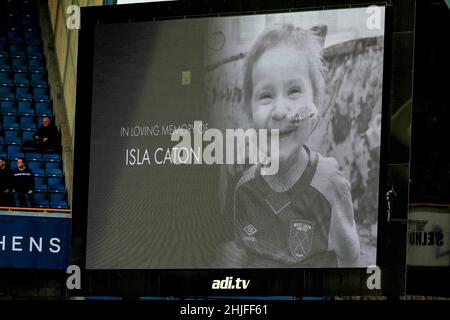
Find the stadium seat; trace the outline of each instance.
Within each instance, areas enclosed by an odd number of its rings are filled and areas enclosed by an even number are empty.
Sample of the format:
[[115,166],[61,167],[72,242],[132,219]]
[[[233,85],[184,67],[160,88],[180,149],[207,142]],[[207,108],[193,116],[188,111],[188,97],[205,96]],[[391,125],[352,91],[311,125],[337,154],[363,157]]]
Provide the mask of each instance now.
[[50,193],[50,200],[53,201],[57,202],[58,201],[65,201],[66,199],[66,194],[64,193]]
[[4,141],[6,145],[21,145],[22,143],[22,139],[18,136],[18,132],[16,131],[12,131],[8,130],[4,132]]
[[37,74],[45,73],[45,68],[43,65],[43,60],[33,59],[28,61],[28,68],[31,73],[39,73]]
[[30,93],[30,88],[26,87],[20,87],[16,88],[16,100],[19,101],[29,101],[29,102],[33,101],[33,96],[31,92]]
[[8,72],[0,72],[0,86],[5,86],[9,87],[13,86],[13,81],[10,77],[10,73]]
[[62,170],[60,169],[55,168],[51,168],[51,169],[46,170],[46,176],[50,178],[51,177],[62,178],[63,176]]
[[[0,112],[2,116],[12,116],[17,117],[18,111],[13,105],[12,103],[11,106],[1,106],[1,112]],[[4,102],[6,102],[5,100]]]
[[11,70],[10,59],[7,57],[0,57],[0,72],[2,72],[9,73]]
[[[31,44],[36,45],[40,45],[41,43],[40,36],[38,32],[29,30],[24,32],[24,40],[26,44],[31,45]],[[29,23],[30,27],[32,24],[33,23]]]
[[9,57],[9,52],[8,47],[6,43],[2,43],[1,40],[1,30],[0,32],[0,58],[5,58]]
[[11,70],[14,72],[27,72],[28,70],[28,66],[26,62],[26,59],[22,59],[12,58],[11,61]]
[[11,30],[7,32],[7,35],[8,43],[13,44],[22,44],[24,41],[23,36],[20,31],[15,30]]
[[65,201],[56,201],[50,200],[50,208],[57,209],[67,209],[69,208],[67,202]]
[[28,56],[26,54],[23,46],[18,44],[11,44],[9,47],[9,56],[12,58],[17,58],[24,59]]
[[38,168],[40,169],[33,170],[33,175],[36,177],[46,177],[45,170],[42,168]]
[[46,172],[51,172],[52,169],[60,169],[60,163],[58,162],[45,162],[45,168]]
[[23,110],[19,110],[19,122],[20,126],[22,129],[27,128],[31,128],[31,130],[35,129],[36,127],[36,125],[34,121],[35,117],[34,116],[34,110],[30,109],[32,110],[27,111]]
[[37,192],[47,192],[48,190],[47,184],[45,182],[45,178],[43,177],[35,177],[35,186],[34,191]]
[[38,153],[27,153],[26,156],[26,161],[37,161],[42,162],[42,154]]
[[[46,88],[33,88],[33,101],[40,102],[49,102],[49,96]],[[38,118],[39,116],[39,111],[38,113]]]
[[21,146],[22,144],[22,139],[19,137],[13,137],[9,138],[10,139],[5,138],[5,144],[9,146],[10,145],[16,145]]
[[47,177],[48,185],[48,191],[51,193],[64,193],[65,191],[65,187],[61,178],[57,177]]
[[37,104],[36,102],[36,114],[38,118],[38,123],[42,123],[42,117],[46,116],[51,117],[53,117],[53,112],[51,108],[49,107],[48,103],[42,103],[38,102]]
[[43,161],[48,162],[58,162],[58,163],[60,162],[60,158],[59,154],[44,154],[43,157]]
[[14,122],[9,122],[7,123],[3,123],[2,125],[3,131],[11,130],[12,131],[18,131],[20,130],[19,125],[18,123]]
[[35,117],[35,112],[31,105],[31,102],[27,101],[23,101],[18,103],[18,114],[22,116],[26,116]]
[[[8,126],[12,125],[17,124],[17,112],[16,110],[16,114],[4,115],[6,114],[1,115],[3,116],[2,122],[4,126]],[[12,112],[12,109],[11,110]]]
[[9,107],[7,108],[14,107],[14,101],[0,101],[0,108]]
[[30,85],[30,81],[28,77],[27,73],[13,73],[14,77],[14,85],[17,87],[29,87]]
[[21,126],[22,134],[27,133],[31,133],[31,138],[32,138],[34,133],[35,133],[37,129],[37,125],[35,123],[26,121],[22,124],[21,122]]
[[[15,146],[9,145],[8,147],[7,145],[8,151],[8,161],[10,162],[10,165],[13,169],[14,168],[16,167],[15,163],[14,165],[11,164],[12,162],[16,162],[18,158],[24,158],[24,154],[20,152],[9,152],[10,148],[13,147],[17,147]],[[19,149],[20,151],[20,146]]]
[[15,138],[19,136],[19,132],[14,130],[6,130],[5,129],[4,134],[5,139],[8,139]]
[[38,160],[30,160],[32,161],[28,161],[28,165],[33,171],[34,174],[34,171],[39,171],[39,169],[42,169],[42,162]]
[[34,45],[28,45],[26,51],[26,53],[29,59],[43,59],[43,56],[42,51],[40,46]]
[[0,101],[4,100],[11,101],[15,100],[15,95],[14,90],[12,86],[0,86]]
[[34,198],[35,206],[39,208],[49,208],[49,204],[47,192],[35,192],[34,194]]
[[[32,141],[34,139],[34,135],[35,131],[29,130],[31,131],[22,131],[22,143],[25,143],[27,141]],[[25,130],[23,127],[22,130]],[[33,149],[34,151],[34,148]]]
[[45,74],[41,73],[33,73],[35,74],[31,74],[31,80],[30,82],[32,87],[41,87],[45,88],[48,87],[48,83]]

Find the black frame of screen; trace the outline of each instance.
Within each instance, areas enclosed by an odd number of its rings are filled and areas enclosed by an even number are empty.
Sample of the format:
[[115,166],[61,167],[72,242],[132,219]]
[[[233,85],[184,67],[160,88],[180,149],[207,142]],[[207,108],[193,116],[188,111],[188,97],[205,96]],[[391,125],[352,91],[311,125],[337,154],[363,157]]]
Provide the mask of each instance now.
[[[215,3],[206,0],[200,1],[193,0],[116,6],[90,7],[81,9],[81,29],[79,30],[75,140],[71,263],[80,267],[82,284],[80,290],[70,290],[69,294],[73,296],[117,296],[126,297],[159,296],[291,296],[378,295],[383,294],[385,286],[380,290],[369,290],[366,285],[369,275],[365,268],[287,269],[194,269],[104,270],[85,270],[89,176],[89,168],[94,47],[95,24],[124,23],[185,18],[228,16],[320,10],[360,7],[371,5],[385,5],[385,23],[382,114],[382,126],[380,164],[377,258],[377,264],[382,270],[391,264],[386,243],[390,241],[384,231],[389,227],[386,221],[387,207],[385,196],[388,189],[388,155],[390,112],[392,17],[392,8],[384,2],[378,2],[362,5],[347,5],[319,7],[305,6],[301,0],[276,3],[272,1],[242,1],[234,0]],[[213,279],[223,279],[230,277],[251,280],[251,284],[247,290],[211,290]]]

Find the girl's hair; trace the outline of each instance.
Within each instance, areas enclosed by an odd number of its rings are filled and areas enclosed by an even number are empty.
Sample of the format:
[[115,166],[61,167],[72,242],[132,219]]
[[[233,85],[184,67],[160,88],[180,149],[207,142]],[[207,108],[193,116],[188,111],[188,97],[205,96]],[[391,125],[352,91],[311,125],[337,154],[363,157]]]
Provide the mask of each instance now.
[[295,45],[298,49],[307,51],[308,62],[310,73],[311,81],[314,93],[313,101],[317,108],[321,107],[322,100],[325,90],[325,81],[324,79],[325,67],[322,54],[324,38],[326,34],[327,26],[321,26],[306,30],[300,28],[296,28],[291,24],[285,24],[267,30],[257,39],[249,53],[247,55],[244,67],[243,89],[244,93],[244,108],[251,116],[251,105],[253,85],[252,80],[252,76],[253,66],[264,53],[270,49],[284,43],[291,45]]

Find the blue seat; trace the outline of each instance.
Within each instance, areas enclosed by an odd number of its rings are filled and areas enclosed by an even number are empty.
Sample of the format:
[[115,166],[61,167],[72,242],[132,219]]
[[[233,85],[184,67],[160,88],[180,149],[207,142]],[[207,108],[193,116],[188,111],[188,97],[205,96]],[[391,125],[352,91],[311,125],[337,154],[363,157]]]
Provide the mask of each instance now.
[[29,101],[29,102],[33,101],[33,96],[31,92],[30,93],[30,88],[26,87],[17,87],[16,90],[16,100],[19,101]]
[[33,73],[35,74],[31,74],[31,80],[30,82],[32,87],[40,87],[47,88],[48,86],[48,82],[45,73]]
[[26,161],[30,162],[31,161],[37,161],[42,162],[42,154],[38,153],[27,153],[26,156]]
[[[13,146],[9,145],[8,147],[7,145],[8,151],[8,159],[11,165],[11,162],[15,162],[16,161],[20,158],[24,158],[24,154],[20,152],[9,152],[9,151],[11,147],[15,147],[17,146]],[[11,168],[15,168],[17,166],[10,165]]]
[[6,130],[5,129],[4,134],[5,139],[11,139],[19,137],[19,135],[18,131],[10,130]]
[[35,105],[35,107],[36,111],[43,110],[51,110],[52,108],[50,104],[51,103],[45,102],[37,102]]
[[19,44],[11,44],[9,47],[10,57],[13,58],[18,58],[25,59],[27,56],[23,46]]
[[4,116],[12,116],[16,117],[18,112],[18,110],[13,106],[3,106],[2,104],[1,109],[1,115]]
[[50,208],[49,202],[48,200],[44,200],[36,201],[35,199],[34,204],[34,206],[37,208]]
[[41,46],[33,45],[28,45],[26,51],[27,55],[29,59],[42,59],[43,57]]
[[66,194],[64,193],[50,193],[50,200],[53,201],[65,201],[66,199]]
[[42,169],[42,162],[37,159],[38,160],[34,160],[28,161],[28,166],[34,171],[32,172],[37,171],[39,171],[37,170]]
[[12,101],[15,100],[15,95],[14,90],[12,86],[0,86],[0,101],[4,101],[4,100],[8,101]]
[[[34,205],[39,208],[49,208],[48,193],[46,192],[34,192],[34,196],[33,194],[34,200]],[[36,177],[35,178],[36,180]]]
[[18,108],[17,106],[18,112],[18,114],[24,116],[30,116],[35,117],[35,112],[33,108],[32,107],[31,102],[27,101],[20,101],[22,102],[18,102]]
[[59,164],[60,160],[60,156],[57,154],[45,154],[43,155],[43,159],[46,163],[49,162],[58,162]]
[[13,81],[10,76],[10,73],[8,72],[0,72],[0,86],[5,86],[9,87],[13,86]]
[[[39,35],[38,31],[39,29],[38,24],[33,18],[29,17],[26,17],[22,19],[22,25],[26,32],[27,31],[33,31]],[[27,39],[27,43],[32,44],[41,44],[40,39],[30,37],[28,38]]]
[[21,109],[23,110],[17,110],[19,111],[19,115],[18,120],[19,118],[19,123],[21,126],[22,127],[36,127],[34,110],[33,109],[25,110]]
[[[63,176],[62,170],[57,168],[52,168],[47,170],[46,169],[46,173],[47,177],[51,177],[62,178]],[[50,181],[49,184],[50,186]]]
[[4,4],[5,2],[5,9],[4,7],[5,12],[10,12],[10,13],[6,15],[4,20],[6,24],[7,25],[16,27],[20,28],[21,22],[17,14],[14,13],[14,8],[11,8],[12,5],[13,7],[14,2],[11,3],[10,1],[6,2],[3,1]]
[[3,114],[3,121],[2,121],[4,126],[8,126],[13,124],[16,123],[17,123],[17,118],[16,114],[12,114],[8,115]]
[[[49,102],[49,96],[46,88],[33,88],[33,100],[37,102]],[[38,118],[39,116],[39,111],[38,113]]]
[[31,73],[39,73],[37,74],[45,73],[46,71],[42,60],[34,59],[28,61],[28,68]]
[[47,173],[50,172],[52,172],[53,169],[60,169],[60,163],[58,162],[45,162],[45,169]]
[[67,209],[69,208],[67,202],[65,201],[55,201],[51,200],[50,203],[50,208],[57,209]]
[[[41,41],[39,33],[35,31],[25,31],[24,34],[24,42],[30,45],[32,44],[36,45],[40,45]],[[30,24],[31,26],[31,23]]]
[[31,138],[33,139],[32,137],[34,133],[35,133],[37,129],[37,125],[34,123],[24,122],[26,123],[21,124],[21,129],[23,134],[26,133],[31,133]]
[[36,128],[36,125],[34,121],[34,109],[33,111],[32,109],[28,112],[24,110],[19,110],[19,123],[22,129],[23,128]]
[[37,192],[48,192],[48,187],[44,177],[35,177],[35,186],[34,191]]
[[7,34],[8,43],[13,44],[22,44],[24,41],[23,36],[21,33],[21,32],[13,30],[11,31],[10,29]]
[[36,105],[36,114],[39,120],[38,123],[42,123],[42,117],[48,117],[53,118],[53,110],[51,109],[40,108],[38,109]]
[[27,141],[34,140],[34,135],[35,131],[31,130],[27,130],[24,128],[22,128],[22,142],[25,143]]
[[3,123],[2,126],[4,131],[6,132],[8,130],[13,131],[17,131],[17,133],[20,129],[19,128],[19,124],[15,122],[10,122],[12,123]]
[[7,39],[5,31],[4,33],[5,30],[0,29],[0,43],[1,45],[5,45],[5,47],[7,43]]
[[28,77],[27,73],[14,73],[14,85],[17,87],[29,87],[30,85],[30,81]]
[[9,57],[9,53],[8,46],[7,47],[6,42],[4,43],[1,42],[1,30],[0,33],[0,58],[7,57]]
[[11,107],[14,107],[14,101],[0,101],[0,108],[9,107],[7,108]]
[[11,67],[10,60],[8,57],[0,57],[0,72],[9,72],[11,71]]
[[38,168],[40,169],[33,170],[33,175],[36,177],[46,177],[45,170],[42,168]]
[[14,58],[12,59],[11,60],[11,70],[14,72],[27,72],[28,70],[28,66],[26,62],[26,59]]
[[[46,192],[35,192],[34,195],[34,199],[35,201],[48,200],[48,193]],[[37,179],[36,176],[35,179]]]
[[21,146],[22,144],[22,139],[19,137],[14,137],[6,138],[5,136],[5,144],[9,146],[10,145],[16,145]]
[[65,188],[62,178],[56,177],[47,177],[48,185],[48,191],[51,193],[65,193]]

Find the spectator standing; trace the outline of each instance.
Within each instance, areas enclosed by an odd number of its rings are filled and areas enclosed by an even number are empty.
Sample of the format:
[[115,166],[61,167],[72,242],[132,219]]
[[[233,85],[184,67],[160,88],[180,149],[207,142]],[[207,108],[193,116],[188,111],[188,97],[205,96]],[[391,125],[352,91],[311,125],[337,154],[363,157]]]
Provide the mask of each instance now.
[[33,173],[31,169],[27,167],[23,159],[19,158],[17,161],[17,168],[13,170],[13,177],[14,195],[15,203],[17,207],[32,207],[34,201],[33,196],[34,186],[35,182]]

